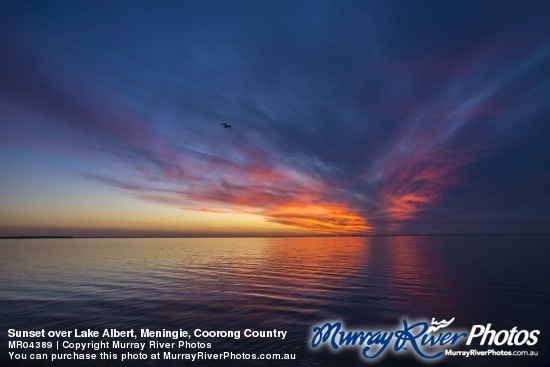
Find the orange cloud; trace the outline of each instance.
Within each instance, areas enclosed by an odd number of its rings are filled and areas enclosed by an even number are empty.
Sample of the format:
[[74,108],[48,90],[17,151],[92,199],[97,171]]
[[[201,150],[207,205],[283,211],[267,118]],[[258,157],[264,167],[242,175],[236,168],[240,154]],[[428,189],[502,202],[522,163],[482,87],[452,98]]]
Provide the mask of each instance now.
[[289,203],[262,212],[270,220],[282,224],[292,225],[322,233],[342,234],[365,233],[372,229],[366,222],[364,218],[356,214],[349,208],[341,203],[326,203],[297,205],[301,203]]

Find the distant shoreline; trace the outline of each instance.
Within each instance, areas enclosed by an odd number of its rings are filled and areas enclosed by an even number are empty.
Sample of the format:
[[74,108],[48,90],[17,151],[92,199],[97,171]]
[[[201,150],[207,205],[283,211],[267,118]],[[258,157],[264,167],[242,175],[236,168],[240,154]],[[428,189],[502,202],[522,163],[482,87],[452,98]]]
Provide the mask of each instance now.
[[73,238],[77,238],[79,237],[71,236],[0,236],[0,239],[59,239],[66,238],[68,239]]

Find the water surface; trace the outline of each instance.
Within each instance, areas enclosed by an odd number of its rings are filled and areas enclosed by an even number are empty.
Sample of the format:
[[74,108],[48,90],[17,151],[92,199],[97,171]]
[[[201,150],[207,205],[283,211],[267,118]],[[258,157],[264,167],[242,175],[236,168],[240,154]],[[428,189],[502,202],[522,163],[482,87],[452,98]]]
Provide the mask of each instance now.
[[[483,236],[419,237],[268,238],[163,239],[27,239],[0,241],[2,256],[0,260],[0,297],[3,301],[3,321],[27,323],[52,323],[83,323],[98,327],[116,322],[122,325],[188,325],[199,322],[212,328],[230,325],[237,327],[289,328],[295,331],[288,347],[301,351],[301,360],[288,365],[328,365],[329,361],[362,364],[354,351],[337,355],[304,351],[311,325],[327,320],[340,320],[356,326],[394,325],[402,318],[455,318],[463,326],[491,323],[500,329],[518,328],[543,330],[540,358],[522,361],[522,365],[547,365],[549,321],[547,311],[550,304],[550,236]],[[445,360],[455,365],[517,365],[517,361],[494,359]],[[402,363],[402,359],[390,357],[383,364]],[[59,304],[63,304],[64,312],[59,311]]]

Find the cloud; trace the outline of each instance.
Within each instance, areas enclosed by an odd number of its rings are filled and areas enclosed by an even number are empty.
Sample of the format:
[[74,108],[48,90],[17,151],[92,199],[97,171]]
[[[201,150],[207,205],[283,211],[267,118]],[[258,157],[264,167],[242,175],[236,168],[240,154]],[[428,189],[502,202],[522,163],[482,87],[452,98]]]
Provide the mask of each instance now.
[[[445,212],[445,205],[464,190],[492,193],[488,178],[472,168],[487,161],[494,172],[507,172],[507,160],[498,157],[508,154],[515,140],[525,148],[525,162],[534,157],[539,164],[513,178],[539,174],[546,169],[537,150],[524,142],[546,132],[540,122],[548,117],[548,79],[545,75],[550,55],[543,36],[548,27],[539,21],[537,5],[519,10],[510,4],[500,9],[490,30],[482,18],[494,12],[480,5],[480,20],[464,23],[465,16],[473,12],[459,4],[445,19],[454,27],[439,24],[442,34],[432,34],[439,20],[409,4],[411,15],[387,6],[357,3],[341,4],[321,3],[312,15],[310,5],[299,3],[288,13],[288,3],[273,5],[273,9],[182,4],[175,9],[160,8],[152,14],[136,6],[132,20],[111,9],[68,7],[65,14],[43,19],[1,44],[0,85],[3,142],[75,155],[90,163],[82,168],[88,179],[118,188],[141,199],[165,203],[189,210],[248,213],[263,216],[266,220],[322,233],[361,233],[398,232],[416,220]],[[156,24],[149,39],[138,38],[137,24]],[[529,37],[507,30],[526,26],[515,14],[531,19]],[[161,21],[175,10],[185,12],[186,22]],[[108,16],[103,26],[85,20]],[[222,121],[232,124],[231,130],[219,127]],[[524,141],[517,132],[526,129]]]

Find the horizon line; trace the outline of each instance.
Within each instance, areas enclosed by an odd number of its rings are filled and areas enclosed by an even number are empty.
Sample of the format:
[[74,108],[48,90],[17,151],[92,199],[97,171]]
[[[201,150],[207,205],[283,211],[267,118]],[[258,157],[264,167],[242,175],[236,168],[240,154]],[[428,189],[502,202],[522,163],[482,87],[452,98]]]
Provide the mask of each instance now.
[[20,236],[0,236],[0,240],[5,239],[139,239],[156,238],[160,239],[169,238],[174,239],[197,238],[327,238],[350,237],[450,237],[473,236],[548,236],[550,233],[466,233],[464,234],[363,234],[359,235],[355,234],[325,235],[321,234],[317,235],[203,235],[171,236],[82,236],[60,235],[28,236],[24,235]]

